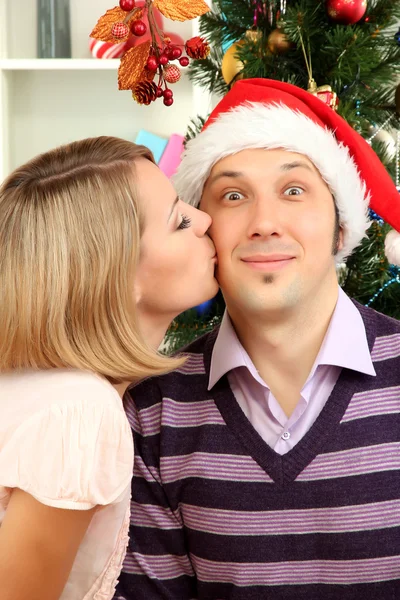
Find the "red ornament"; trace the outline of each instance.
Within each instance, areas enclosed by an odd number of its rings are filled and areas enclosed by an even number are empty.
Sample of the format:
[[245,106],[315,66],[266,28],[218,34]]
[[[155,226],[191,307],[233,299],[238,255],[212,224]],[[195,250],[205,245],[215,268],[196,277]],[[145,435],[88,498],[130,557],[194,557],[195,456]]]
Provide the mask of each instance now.
[[117,39],[122,39],[128,36],[129,32],[129,29],[127,25],[122,22],[117,22],[113,24],[111,32],[113,36]]
[[164,80],[171,84],[173,84],[180,80],[181,74],[179,68],[175,65],[169,64],[164,68],[163,73]]
[[169,98],[164,98],[163,102],[165,106],[171,106],[174,102],[174,101],[173,97],[167,97]]
[[167,65],[167,64],[169,60],[168,56],[166,54],[162,54],[159,59],[159,64],[163,66]]
[[147,68],[151,71],[155,71],[157,68],[159,64],[157,59],[156,56],[149,56],[149,57],[146,64]]
[[131,30],[132,34],[139,37],[144,35],[145,34],[147,30],[147,26],[146,25],[143,21],[139,20],[136,20],[131,23]]
[[349,25],[357,23],[365,14],[367,7],[367,0],[326,0],[326,6],[327,12],[331,20],[339,24]]
[[173,96],[173,91],[171,89],[167,88],[166,88],[163,93],[164,98],[172,98]]
[[207,57],[210,52],[210,47],[208,43],[203,37],[196,36],[186,41],[185,47],[187,55],[191,58],[196,59],[203,59]]
[[161,98],[163,95],[163,91],[161,87],[158,87],[157,90],[157,94],[156,92],[157,98]]
[[120,0],[119,5],[121,9],[127,12],[130,12],[135,6],[135,0]]
[[127,48],[127,42],[105,42],[98,40],[94,38],[89,38],[89,48],[92,54],[96,58],[101,59],[105,59],[120,58],[125,52]]

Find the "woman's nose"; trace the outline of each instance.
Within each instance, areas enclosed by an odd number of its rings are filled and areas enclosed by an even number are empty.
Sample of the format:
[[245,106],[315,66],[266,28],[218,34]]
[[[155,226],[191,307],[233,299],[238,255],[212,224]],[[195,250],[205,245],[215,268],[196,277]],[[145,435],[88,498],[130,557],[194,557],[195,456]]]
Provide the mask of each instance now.
[[195,233],[200,237],[206,234],[212,223],[211,216],[206,213],[198,209],[193,208],[194,213],[193,218],[195,226]]

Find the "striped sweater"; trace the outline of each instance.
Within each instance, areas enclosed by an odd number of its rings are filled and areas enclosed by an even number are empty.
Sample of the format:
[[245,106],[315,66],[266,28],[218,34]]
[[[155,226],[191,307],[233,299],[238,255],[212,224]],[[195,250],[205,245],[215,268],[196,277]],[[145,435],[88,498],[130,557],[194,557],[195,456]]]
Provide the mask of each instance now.
[[115,598],[119,600],[259,600],[400,600],[400,323],[357,304],[364,321],[376,377],[344,369],[328,401],[310,430],[293,449],[283,456],[276,454],[255,431],[236,402],[225,375],[209,392],[207,388],[211,356],[216,330],[188,346],[188,363],[173,374],[142,382],[126,400],[126,409],[135,437],[136,452],[132,491],[132,510],[129,548]]

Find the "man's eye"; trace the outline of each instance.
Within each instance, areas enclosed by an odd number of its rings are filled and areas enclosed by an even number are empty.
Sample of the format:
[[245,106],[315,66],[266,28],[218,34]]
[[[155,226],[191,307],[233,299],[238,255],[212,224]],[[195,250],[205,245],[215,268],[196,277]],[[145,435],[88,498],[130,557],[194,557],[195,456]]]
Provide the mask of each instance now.
[[296,186],[291,186],[284,191],[284,195],[289,195],[291,196],[296,195],[300,195],[305,191],[301,188]]
[[224,195],[223,198],[230,201],[236,201],[240,200],[244,198],[243,194],[242,194],[238,192],[229,192]]

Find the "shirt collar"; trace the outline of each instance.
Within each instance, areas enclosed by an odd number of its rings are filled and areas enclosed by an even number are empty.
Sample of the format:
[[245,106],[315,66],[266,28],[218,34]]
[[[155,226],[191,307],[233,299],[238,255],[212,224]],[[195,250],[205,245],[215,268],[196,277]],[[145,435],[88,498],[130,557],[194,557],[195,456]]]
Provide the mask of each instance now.
[[[369,350],[364,323],[357,308],[339,286],[338,300],[326,334],[308,380],[312,377],[319,365],[331,365],[351,369],[372,376],[376,375]],[[221,377],[234,369],[241,367],[246,367],[257,381],[265,386],[248,354],[240,342],[227,312],[225,311],[212,353],[208,390],[210,390]]]

